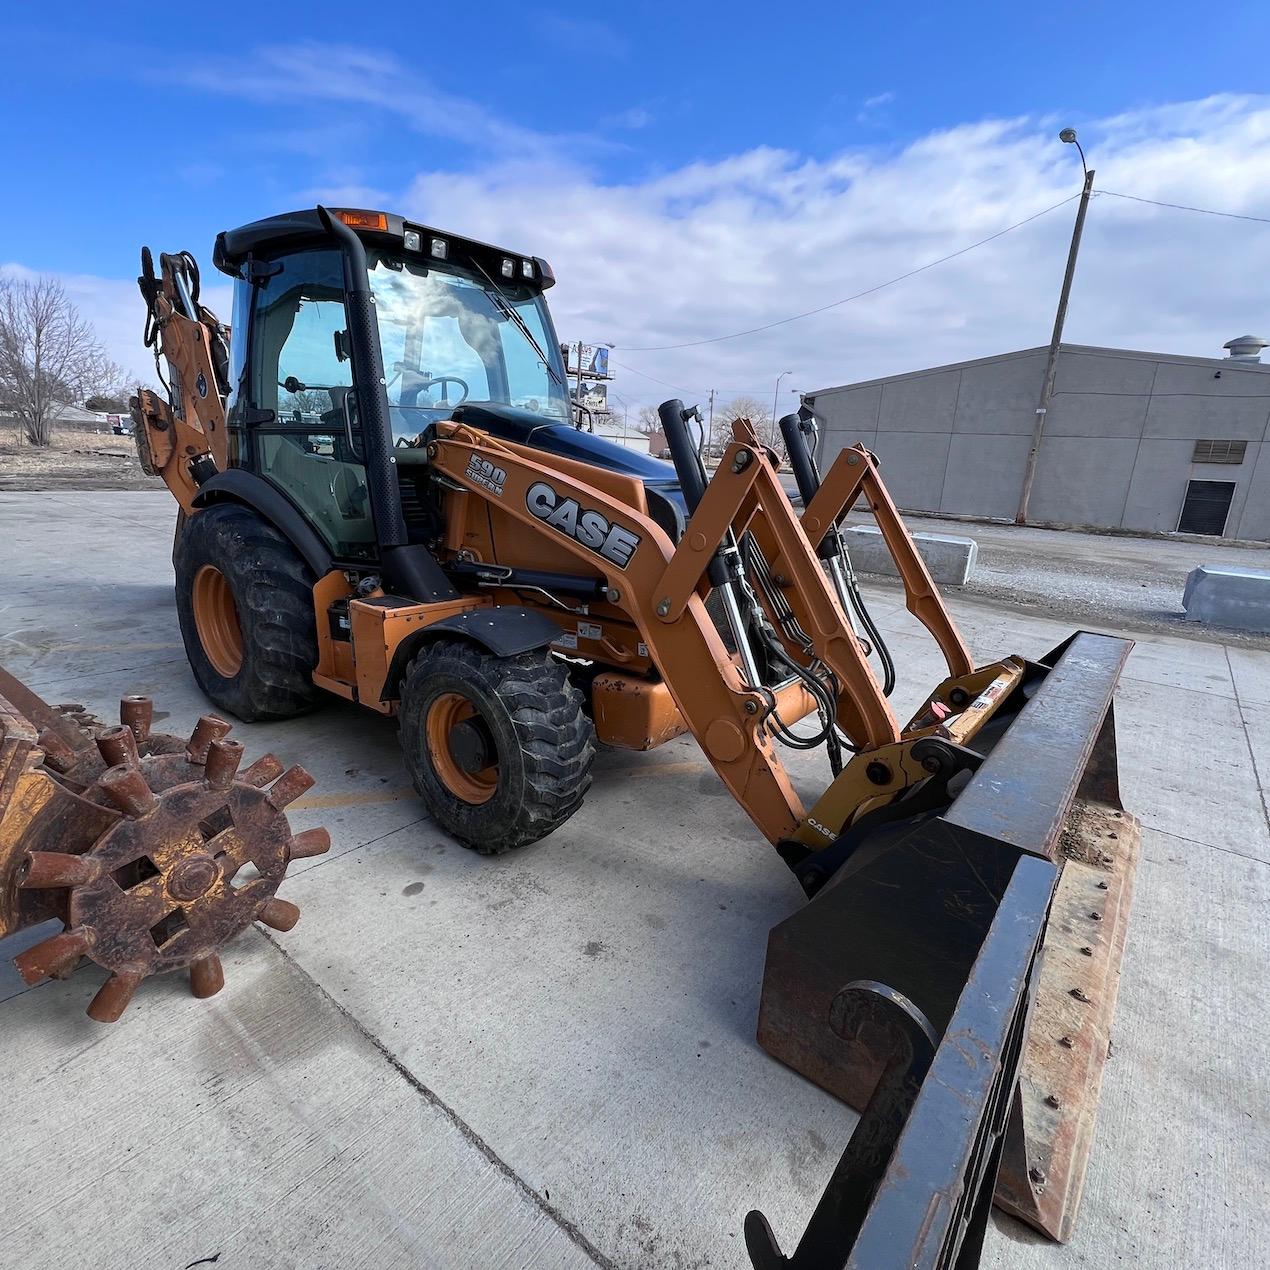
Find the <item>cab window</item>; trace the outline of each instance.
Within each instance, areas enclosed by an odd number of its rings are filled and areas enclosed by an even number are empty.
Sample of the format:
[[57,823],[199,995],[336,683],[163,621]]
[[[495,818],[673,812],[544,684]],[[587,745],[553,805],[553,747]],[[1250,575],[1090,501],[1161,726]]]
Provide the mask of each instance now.
[[252,312],[250,386],[253,406],[273,413],[273,418],[250,428],[250,451],[255,471],[279,487],[297,504],[337,558],[363,560],[375,557],[375,535],[356,414],[352,368],[347,352],[347,318],[344,305],[342,257],[336,250],[300,252],[281,259],[282,270],[257,287]]

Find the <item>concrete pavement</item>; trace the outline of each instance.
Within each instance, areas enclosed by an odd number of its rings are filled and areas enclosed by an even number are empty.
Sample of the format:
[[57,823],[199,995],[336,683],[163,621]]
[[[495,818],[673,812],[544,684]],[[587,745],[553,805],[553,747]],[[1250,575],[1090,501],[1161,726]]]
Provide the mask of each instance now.
[[[327,824],[335,841],[330,856],[299,862],[280,892],[304,911],[287,935],[244,934],[226,959],[226,991],[196,1002],[176,978],[145,983],[123,1024],[102,1028],[81,1013],[102,975],[91,968],[0,1005],[0,1086],[7,1151],[0,1152],[0,1265],[178,1267],[219,1254],[218,1267],[744,1267],[741,1218],[759,1205],[788,1246],[800,1231],[855,1120],[849,1111],[763,1054],[753,1040],[766,931],[799,904],[800,893],[686,738],[647,755],[602,752],[587,805],[554,836],[501,860],[474,857],[428,823],[408,786],[391,722],[335,702],[306,720],[236,727],[252,758],[269,748],[310,768],[319,784],[291,815],[298,828]],[[1119,1005],[1081,1223],[1070,1247],[1047,1246],[1010,1219],[994,1216],[985,1265],[1062,1268],[1093,1264],[1249,1266],[1270,1241],[1267,952],[1270,653],[1153,635],[1135,648],[1117,705],[1125,804],[1144,820],[1144,842]],[[124,692],[149,692],[179,731],[207,708],[187,669],[170,595],[171,498],[161,493],[1,494],[0,660],[53,701],[78,700],[107,715]],[[1071,623],[954,595],[951,606],[981,662],[1008,651],[1039,654],[1070,632]],[[900,666],[899,713],[942,676],[936,648],[905,612],[893,586],[869,589]],[[823,758],[790,754],[789,768],[808,797],[828,780]]]

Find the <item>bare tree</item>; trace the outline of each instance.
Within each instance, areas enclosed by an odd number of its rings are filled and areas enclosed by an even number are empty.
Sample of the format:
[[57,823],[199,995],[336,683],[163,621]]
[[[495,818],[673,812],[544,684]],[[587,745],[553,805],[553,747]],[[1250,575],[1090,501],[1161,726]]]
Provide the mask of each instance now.
[[637,426],[639,431],[645,435],[650,435],[661,430],[661,422],[656,408],[650,405],[644,405],[639,409]]
[[109,393],[121,379],[118,368],[106,357],[90,323],[83,319],[59,282],[51,277],[28,280],[0,278],[0,407],[14,414],[29,441],[36,446],[50,445],[53,422],[64,407],[85,399],[90,392]]
[[711,445],[715,447],[725,447],[733,439],[732,424],[735,419],[748,419],[761,442],[783,453],[783,448],[778,430],[774,427],[770,409],[757,399],[749,396],[738,396],[716,411],[712,430]]

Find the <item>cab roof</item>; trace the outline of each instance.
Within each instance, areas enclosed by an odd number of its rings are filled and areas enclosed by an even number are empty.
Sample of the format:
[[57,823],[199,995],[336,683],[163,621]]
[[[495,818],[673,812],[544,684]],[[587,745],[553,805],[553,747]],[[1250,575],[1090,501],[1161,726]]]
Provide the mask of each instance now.
[[[419,236],[421,258],[429,258],[431,245],[437,241],[445,243],[445,258],[475,259],[493,277],[498,278],[505,260],[513,261],[516,282],[533,285],[545,290],[555,283],[553,271],[545,260],[409,221],[394,213],[355,209],[331,208],[330,213],[346,221],[369,246],[391,247],[405,252],[407,231]],[[242,264],[251,256],[261,257],[333,241],[324,227],[317,208],[277,214],[217,235],[213,256],[215,267],[230,276],[239,277]],[[521,272],[524,261],[533,263],[533,278]]]

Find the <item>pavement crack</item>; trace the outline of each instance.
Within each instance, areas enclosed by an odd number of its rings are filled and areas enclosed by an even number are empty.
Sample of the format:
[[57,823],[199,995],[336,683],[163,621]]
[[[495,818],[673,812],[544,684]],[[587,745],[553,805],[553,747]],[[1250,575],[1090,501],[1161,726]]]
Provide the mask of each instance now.
[[314,863],[291,875],[297,878],[355,852],[363,850],[405,830],[430,821],[430,817],[424,815],[368,840],[346,848],[338,852],[329,851],[316,859]]
[[412,1072],[389,1048],[302,966],[269,932],[262,929],[260,933],[288,964],[299,974],[342,1016],[427,1103],[439,1111],[476,1150],[532,1204],[560,1229],[563,1234],[592,1260],[599,1270],[618,1270],[617,1264],[593,1245],[580,1228],[526,1181],[443,1099]]
[[81,1048],[65,1059],[47,1073],[46,1079],[58,1074],[85,1054],[110,1039],[109,1035],[100,1037]]
[[1226,847],[1187,836],[1172,830],[1163,829],[1143,821],[1143,828],[1154,835],[1171,838],[1188,844],[1192,846],[1218,851],[1261,866],[1270,868],[1270,862],[1260,857],[1243,852],[1230,847]]
[[1241,727],[1249,754],[1254,780],[1257,786],[1263,813],[1263,818],[1270,830],[1270,806],[1267,802],[1266,792],[1258,765],[1257,758],[1248,729],[1244,708],[1229,655],[1229,646],[1223,644],[1222,647],[1234,691],[1234,697]]

